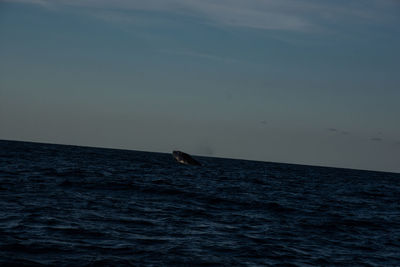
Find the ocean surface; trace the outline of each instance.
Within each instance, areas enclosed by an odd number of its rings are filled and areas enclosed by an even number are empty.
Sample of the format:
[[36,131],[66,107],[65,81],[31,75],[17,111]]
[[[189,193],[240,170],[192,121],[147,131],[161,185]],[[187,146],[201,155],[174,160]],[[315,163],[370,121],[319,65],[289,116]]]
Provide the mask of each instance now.
[[188,166],[177,163],[170,154],[9,141],[0,141],[0,265],[35,266],[45,265],[64,266],[276,266],[400,266],[400,174],[272,163],[204,157],[195,157],[203,166]]

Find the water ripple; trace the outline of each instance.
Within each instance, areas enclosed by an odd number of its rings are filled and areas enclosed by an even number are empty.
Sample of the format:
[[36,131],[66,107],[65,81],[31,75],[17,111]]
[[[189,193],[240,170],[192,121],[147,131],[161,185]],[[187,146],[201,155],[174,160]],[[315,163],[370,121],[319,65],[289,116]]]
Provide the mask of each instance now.
[[193,167],[176,164],[168,154],[4,141],[0,142],[0,265],[27,266],[66,265],[89,266],[194,265],[217,266],[222,265],[277,266],[325,266],[329,265],[400,266],[400,175],[396,174],[223,159],[199,158],[204,167]]

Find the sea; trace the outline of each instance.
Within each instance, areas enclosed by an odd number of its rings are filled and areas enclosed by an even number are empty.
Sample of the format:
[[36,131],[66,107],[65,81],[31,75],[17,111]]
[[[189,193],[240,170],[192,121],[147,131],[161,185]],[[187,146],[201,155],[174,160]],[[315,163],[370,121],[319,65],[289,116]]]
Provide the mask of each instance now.
[[0,141],[0,266],[400,266],[400,174],[368,171],[206,157],[195,157],[203,166],[191,166],[180,164],[174,160],[172,154],[12,141]]

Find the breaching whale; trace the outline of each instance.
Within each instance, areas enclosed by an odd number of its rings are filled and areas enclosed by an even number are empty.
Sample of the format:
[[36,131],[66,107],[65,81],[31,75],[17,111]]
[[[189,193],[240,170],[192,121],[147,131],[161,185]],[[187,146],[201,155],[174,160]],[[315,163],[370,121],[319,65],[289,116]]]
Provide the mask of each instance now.
[[191,165],[201,166],[201,164],[197,161],[194,159],[189,155],[183,152],[179,151],[173,151],[172,154],[175,159],[180,163],[184,164]]

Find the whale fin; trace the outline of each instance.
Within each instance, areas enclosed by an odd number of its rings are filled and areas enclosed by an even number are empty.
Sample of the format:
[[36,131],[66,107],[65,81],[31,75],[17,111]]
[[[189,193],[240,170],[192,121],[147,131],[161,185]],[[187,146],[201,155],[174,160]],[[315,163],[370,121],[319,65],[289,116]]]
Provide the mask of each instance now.
[[201,166],[201,164],[190,156],[189,154],[179,151],[173,151],[172,154],[176,161],[183,164],[190,165]]

